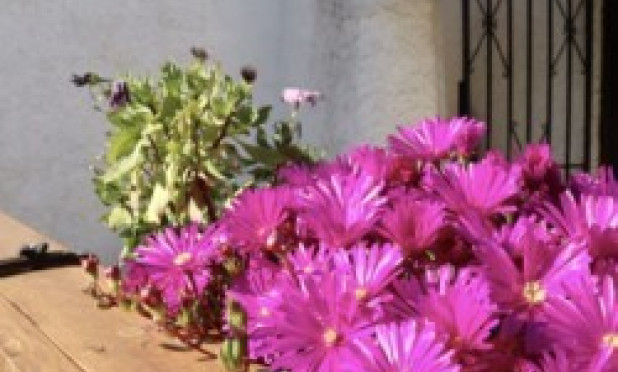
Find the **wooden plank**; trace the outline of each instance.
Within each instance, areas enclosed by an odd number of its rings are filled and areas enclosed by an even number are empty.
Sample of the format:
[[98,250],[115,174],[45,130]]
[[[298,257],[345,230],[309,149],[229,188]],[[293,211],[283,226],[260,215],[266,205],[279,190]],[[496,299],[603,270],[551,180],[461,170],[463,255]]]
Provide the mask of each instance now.
[[29,319],[14,308],[4,299],[0,297],[0,371],[13,372],[54,371],[78,372],[83,371],[65,355],[37,328],[33,325]]
[[[181,370],[218,372],[223,370],[218,361],[191,350],[174,351],[170,349],[180,346],[175,340],[159,332],[152,322],[131,312],[126,312],[118,309],[104,310],[97,308],[92,298],[80,292],[86,285],[86,277],[79,268],[65,268],[63,269],[41,271],[7,278],[0,281],[0,294],[17,306],[19,310],[32,319],[36,326],[85,371],[148,371],[157,372]],[[209,350],[216,355],[218,351],[214,344]]]
[[[28,362],[36,366],[27,371],[73,371],[44,364],[46,360],[56,360],[58,350],[83,371],[90,372],[98,371],[128,372],[139,371],[160,372],[177,371],[224,372],[219,361],[196,351],[180,348],[178,342],[158,331],[152,322],[134,313],[118,309],[104,310],[97,308],[93,299],[81,292],[89,282],[81,268],[67,268],[38,271],[0,279],[0,298],[9,303],[14,310],[30,321],[31,327],[30,331],[19,329],[10,332],[19,336],[28,347],[39,351],[42,357],[38,360],[28,353]],[[0,245],[13,246],[26,242],[36,242],[47,238],[6,215],[0,214]],[[41,346],[41,338],[50,340],[56,349],[56,354],[46,346]],[[218,345],[212,345],[208,348],[214,355],[218,354]],[[51,242],[55,249],[64,249],[61,245]],[[27,338],[39,332],[40,338]]]

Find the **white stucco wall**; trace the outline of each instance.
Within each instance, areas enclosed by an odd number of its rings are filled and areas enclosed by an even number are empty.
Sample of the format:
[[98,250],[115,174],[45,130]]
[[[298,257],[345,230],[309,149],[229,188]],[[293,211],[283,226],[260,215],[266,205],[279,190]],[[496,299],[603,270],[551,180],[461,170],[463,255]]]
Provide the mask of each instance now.
[[[257,99],[263,103],[274,101],[284,86],[302,86],[322,90],[327,97],[317,108],[304,112],[306,141],[324,146],[332,154],[356,143],[381,141],[395,126],[437,113],[439,102],[433,0],[266,0],[260,1],[234,0],[109,0],[105,1],[83,0],[30,1],[5,1],[0,14],[0,83],[0,208],[58,239],[78,251],[97,251],[110,260],[119,248],[119,241],[97,221],[102,210],[92,191],[88,166],[90,160],[101,152],[106,125],[101,116],[91,110],[87,93],[71,86],[69,80],[71,73],[92,70],[108,75],[126,72],[154,72],[165,59],[186,60],[189,47],[202,44],[233,74],[246,62],[258,68]],[[279,105],[275,116],[284,114],[286,109]]]

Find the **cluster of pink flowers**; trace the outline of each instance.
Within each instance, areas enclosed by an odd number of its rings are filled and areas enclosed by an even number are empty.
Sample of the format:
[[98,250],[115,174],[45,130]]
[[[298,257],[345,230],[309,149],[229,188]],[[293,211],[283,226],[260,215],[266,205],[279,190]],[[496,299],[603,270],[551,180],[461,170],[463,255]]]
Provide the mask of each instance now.
[[149,285],[157,288],[172,313],[182,306],[182,294],[203,291],[214,278],[211,266],[233,257],[238,262],[225,289],[225,299],[240,304],[247,315],[248,357],[273,369],[295,372],[474,372],[478,371],[507,372],[618,372],[618,183],[607,168],[592,175],[581,173],[566,180],[546,144],[528,145],[513,162],[493,150],[482,156],[476,152],[485,125],[465,118],[426,120],[415,126],[403,127],[389,139],[387,148],[361,146],[331,161],[312,165],[290,165],[280,170],[277,184],[272,187],[246,190],[233,202],[217,224],[203,231],[194,226],[156,235],[139,248],[124,283],[138,291]]

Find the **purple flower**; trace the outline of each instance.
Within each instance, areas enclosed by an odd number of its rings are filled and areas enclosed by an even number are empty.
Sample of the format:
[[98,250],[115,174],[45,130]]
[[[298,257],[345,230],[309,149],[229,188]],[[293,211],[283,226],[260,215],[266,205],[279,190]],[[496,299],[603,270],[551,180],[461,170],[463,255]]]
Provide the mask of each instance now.
[[282,293],[284,300],[279,307],[277,320],[273,325],[271,335],[266,341],[265,351],[274,358],[270,368],[288,370],[296,372],[328,372],[351,371],[353,366],[357,364],[355,353],[353,349],[354,341],[369,329],[371,324],[354,297],[350,295],[347,281],[337,272],[326,273],[320,280],[310,276],[305,277],[300,286],[288,285]]
[[129,90],[128,85],[125,81],[114,81],[111,88],[110,99],[110,107],[114,110],[118,109],[124,106],[130,102],[130,94]]
[[531,219],[524,219],[519,221],[506,237],[502,237],[506,244],[490,239],[481,244],[477,253],[478,259],[482,262],[484,271],[492,289],[492,297],[504,310],[513,312],[526,311],[537,308],[544,308],[548,298],[563,294],[563,285],[566,281],[581,275],[588,275],[590,259],[584,247],[574,242],[567,242],[560,245],[550,240],[547,233]]
[[459,353],[474,350],[486,350],[490,348],[488,341],[492,330],[498,324],[497,315],[497,307],[490,298],[489,287],[487,282],[483,277],[471,270],[464,269],[455,274],[453,267],[443,266],[434,273],[427,271],[427,279],[422,283],[413,278],[397,282],[394,287],[397,300],[393,304],[395,311],[402,315],[406,313],[410,316],[420,316],[434,323],[437,333],[445,337],[448,345]]
[[609,372],[618,370],[618,300],[614,283],[610,278],[604,279],[596,286],[593,277],[579,277],[565,283],[565,295],[553,298],[549,301],[546,313],[547,322],[556,340],[563,348],[574,356],[575,361],[586,365],[588,369],[581,369],[587,371]]
[[419,200],[414,196],[406,195],[395,199],[391,208],[384,213],[381,219],[381,226],[380,231],[382,235],[401,247],[406,256],[419,255],[432,246],[438,238],[440,232],[445,226],[446,215],[443,205],[437,202],[425,200]]
[[431,323],[420,324],[415,319],[400,323],[391,323],[375,326],[375,337],[366,337],[356,342],[360,354],[365,361],[355,369],[355,371],[372,372],[456,372],[460,371],[460,367],[453,363],[451,359],[452,355],[439,340]]
[[615,179],[613,169],[609,167],[600,166],[594,175],[580,172],[571,176],[571,187],[573,192],[577,195],[585,194],[599,196],[609,196],[618,197],[618,183]]
[[194,224],[183,228],[167,228],[162,232],[154,234],[147,238],[145,243],[136,248],[134,261],[141,269],[147,270],[148,282],[162,292],[164,301],[170,311],[175,312],[180,304],[183,293],[190,292],[195,297],[201,296],[204,289],[210,279],[210,273],[207,266],[216,255],[218,247],[213,242],[209,234],[204,234],[198,225]]
[[291,206],[292,196],[290,189],[286,187],[276,187],[274,188],[247,189],[233,202],[229,211],[224,217],[223,222],[229,234],[232,244],[248,252],[258,252],[263,249],[272,250],[279,240],[278,229],[288,216],[288,210]]
[[334,174],[327,179],[318,180],[314,186],[307,188],[302,196],[302,208],[300,217],[311,231],[324,243],[330,247],[347,247],[360,239],[373,228],[379,217],[386,199],[380,195],[382,187],[374,178],[363,173],[353,173],[348,175]]
[[381,245],[377,244],[366,246],[363,244],[357,244],[348,251],[338,251],[333,258],[335,262],[335,269],[340,272],[345,273],[351,278],[350,289],[357,300],[362,303],[367,303],[371,305],[376,305],[377,303],[387,301],[390,297],[385,295],[384,290],[394,279],[399,273],[402,260],[401,250],[397,247],[390,244]]
[[435,161],[448,158],[455,152],[463,155],[467,155],[477,146],[478,142],[484,131],[484,124],[464,118],[454,118],[449,121],[438,119],[430,119],[421,121],[418,125],[414,126],[398,127],[398,136],[389,136],[389,146],[394,153],[402,156],[417,160]]
[[426,184],[427,190],[433,190],[439,194],[451,210],[464,214],[475,212],[485,217],[489,217],[496,214],[502,214],[513,211],[515,207],[509,202],[519,193],[519,173],[515,170],[507,170],[500,166],[494,165],[488,162],[483,162],[476,164],[471,164],[467,167],[454,164],[449,164],[445,166],[442,172],[434,169],[429,175]]
[[579,204],[569,191],[560,196],[560,209],[548,203],[544,212],[546,218],[571,239],[583,239],[588,245],[591,256],[596,259],[618,259],[618,200],[610,196],[604,196],[582,195]]
[[545,191],[560,192],[562,187],[561,182],[560,170],[558,165],[552,157],[550,145],[544,144],[530,144],[525,147],[523,152],[517,161],[522,170],[522,177],[526,186],[530,189],[537,190],[545,187]]

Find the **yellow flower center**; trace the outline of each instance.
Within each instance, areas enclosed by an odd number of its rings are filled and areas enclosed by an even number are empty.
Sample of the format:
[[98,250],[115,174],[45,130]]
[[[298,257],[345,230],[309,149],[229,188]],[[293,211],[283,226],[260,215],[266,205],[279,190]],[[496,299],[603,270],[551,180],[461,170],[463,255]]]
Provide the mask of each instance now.
[[263,317],[268,317],[270,314],[270,312],[268,308],[264,306],[262,306],[260,310],[260,315]]
[[618,348],[618,333],[609,333],[604,336],[602,340],[605,345],[610,347],[614,349]]
[[363,287],[360,287],[356,289],[354,293],[357,300],[361,301],[367,298],[368,294],[368,290],[367,289]]
[[339,336],[336,331],[332,328],[328,328],[323,334],[323,339],[325,344],[330,347],[334,345],[337,341]]
[[535,305],[543,302],[546,298],[546,291],[538,281],[531,281],[533,282],[528,282],[524,284],[523,291],[523,296],[528,303]]
[[178,266],[181,266],[185,264],[190,261],[192,257],[191,253],[187,252],[183,252],[179,254],[174,258],[174,264]]

